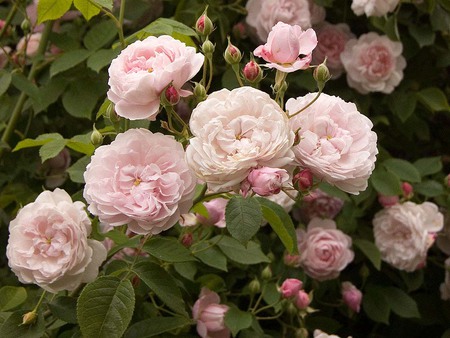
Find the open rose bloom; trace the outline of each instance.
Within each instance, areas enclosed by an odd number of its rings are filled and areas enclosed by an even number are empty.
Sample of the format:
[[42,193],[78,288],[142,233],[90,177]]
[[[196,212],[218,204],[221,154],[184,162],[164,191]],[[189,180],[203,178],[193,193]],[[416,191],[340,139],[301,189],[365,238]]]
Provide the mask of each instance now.
[[390,12],[394,11],[400,1],[398,0],[352,0],[351,8],[356,15],[361,15],[365,14],[368,17],[375,16],[379,17],[385,15]]
[[220,298],[218,294],[206,288],[202,288],[199,298],[195,303],[192,310],[193,318],[197,323],[197,332],[201,338],[226,338],[230,337],[230,330],[224,325],[224,316],[229,309],[228,305],[220,304]]
[[106,250],[100,242],[86,238],[91,234],[91,223],[85,210],[85,206],[81,201],[73,202],[70,196],[63,190],[57,188],[53,192],[47,191],[42,192],[33,203],[28,204],[20,210],[15,219],[10,222],[9,228],[10,234],[6,253],[10,267],[22,283],[33,283],[50,292],[56,293],[62,290],[73,290],[83,283],[91,282],[97,277],[100,264],[106,259]]

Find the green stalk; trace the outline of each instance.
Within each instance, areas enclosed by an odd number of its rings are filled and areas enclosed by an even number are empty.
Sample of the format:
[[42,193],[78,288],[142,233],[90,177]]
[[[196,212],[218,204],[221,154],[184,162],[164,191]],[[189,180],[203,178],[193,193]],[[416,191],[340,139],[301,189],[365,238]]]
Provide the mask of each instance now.
[[0,32],[0,39],[1,39],[7,30],[17,11],[17,5],[15,2],[5,21],[5,23],[1,31]]

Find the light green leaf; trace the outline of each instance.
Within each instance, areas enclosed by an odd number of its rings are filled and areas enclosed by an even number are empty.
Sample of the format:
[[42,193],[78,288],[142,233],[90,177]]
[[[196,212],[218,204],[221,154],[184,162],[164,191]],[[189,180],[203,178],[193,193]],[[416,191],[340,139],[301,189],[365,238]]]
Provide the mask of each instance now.
[[7,286],[3,286],[0,290],[0,311],[5,312],[3,311],[8,311],[22,304],[26,301],[27,297],[27,292],[25,288],[21,287]]
[[420,318],[420,314],[415,300],[402,290],[398,288],[394,287],[387,287],[383,288],[383,292],[387,300],[392,311],[401,317],[406,318]]
[[90,156],[85,156],[81,158],[70,167],[65,171],[67,171],[69,175],[71,180],[76,183],[86,183],[84,182],[84,178],[83,176],[86,169],[86,167],[90,162]]
[[98,50],[89,57],[87,61],[87,67],[98,73],[99,73],[101,69],[110,64],[113,59],[116,58],[120,51],[119,49],[101,49],[99,50]]
[[4,94],[6,92],[10,85],[12,80],[12,76],[11,73],[4,70],[0,70],[0,96]]
[[[243,264],[256,264],[265,262],[269,263],[270,261],[266,255],[262,252],[260,246],[256,243],[252,241],[248,241],[247,246],[242,245],[239,241],[231,237],[227,236],[223,236],[217,244],[224,254],[230,259],[238,263]],[[216,242],[219,237],[215,237],[210,241]]]
[[86,140],[84,135],[78,135],[74,137],[67,141],[67,147],[80,153],[90,156],[94,153],[95,149],[94,145],[90,142],[90,138],[86,143]]
[[133,270],[142,281],[171,309],[184,316],[188,316],[185,308],[185,304],[180,291],[173,278],[170,274],[166,272],[163,268],[156,264],[146,261],[141,261],[134,266]]
[[194,252],[194,256],[201,260],[201,261],[207,265],[218,269],[227,272],[227,260],[224,254],[215,246],[210,246],[207,250],[206,248],[211,244],[207,243],[199,243],[194,249],[200,251],[195,253]]
[[74,2],[75,7],[81,12],[83,16],[87,21],[91,19],[94,16],[100,13],[100,8],[92,3],[90,0],[73,0]]
[[39,150],[39,154],[41,158],[42,163],[46,161],[48,159],[56,157],[65,147],[67,143],[67,140],[63,139],[55,139],[43,145]]
[[241,196],[235,196],[228,201],[225,210],[225,218],[228,230],[232,236],[244,244],[248,242],[258,231],[262,223],[262,214],[261,209],[257,201],[253,198],[244,198]]
[[97,4],[111,11],[113,8],[113,0],[91,0],[92,2]]
[[45,21],[50,20],[55,20],[61,18],[70,8],[72,4],[72,0],[40,0],[37,7],[38,21],[39,24]]
[[344,201],[351,201],[350,196],[349,198],[348,194],[336,187],[329,184],[325,182],[320,182],[318,186],[318,188],[329,195],[342,199]]
[[161,334],[188,326],[192,323],[185,318],[179,317],[156,317],[143,320],[134,324],[127,330],[125,334],[125,338],[135,338],[137,337],[142,338],[153,337]]
[[426,107],[433,112],[442,111],[450,111],[450,107],[446,97],[443,91],[436,87],[430,87],[417,92],[417,96],[420,102]]
[[48,303],[48,306],[53,315],[57,318],[67,323],[71,323],[76,324],[77,322],[76,305],[77,307],[77,298],[65,296],[61,296],[56,298],[50,303]]
[[18,142],[16,146],[12,151],[14,152],[22,149],[27,148],[39,146],[41,146],[52,141],[53,140],[52,138],[48,138],[48,139],[37,140],[31,139],[25,139],[21,141]]
[[195,257],[192,256],[191,252],[178,241],[174,238],[164,237],[154,237],[145,243],[143,250],[153,256],[163,261],[172,263],[177,262],[196,261]]
[[226,313],[224,318],[226,327],[228,327],[234,338],[238,332],[251,326],[253,321],[253,317],[250,313],[242,311],[232,305]]
[[0,327],[0,337],[10,338],[14,337],[21,338],[41,338],[44,336],[45,328],[45,322],[42,314],[40,312],[38,315],[37,322],[31,325],[22,325],[23,315],[30,311],[25,311],[21,310],[12,313],[5,321]]
[[425,176],[437,173],[441,171],[443,166],[442,164],[442,160],[440,156],[435,156],[437,157],[431,157],[423,158],[419,159],[413,163],[416,168],[420,173],[422,177]]
[[391,196],[398,195],[402,194],[401,182],[398,176],[393,173],[387,171],[383,169],[376,168],[373,172],[370,178],[370,181],[375,190],[379,193],[386,196]]
[[264,217],[268,222],[279,238],[287,250],[291,254],[298,254],[297,239],[295,228],[291,218],[283,208],[279,205],[265,198],[256,198],[259,203]]
[[377,287],[367,287],[363,299],[363,308],[368,317],[374,321],[380,323],[389,324],[390,307],[388,302],[383,292],[383,290]]
[[425,181],[414,185],[414,191],[427,197],[436,197],[444,193],[444,189],[441,183],[437,182],[438,181],[428,180],[430,181]]
[[180,22],[171,19],[165,18],[159,18],[154,21],[149,25],[145,27],[142,31],[155,35],[166,34],[170,35],[174,32],[184,35],[191,36],[197,36],[196,32],[191,28],[187,26]]
[[77,307],[77,315],[79,324],[82,334],[86,337],[109,338],[117,338],[121,337],[130,323],[134,309],[135,301],[135,296],[133,287],[131,283],[128,279],[122,280],[116,277],[110,276],[103,276],[92,282],[86,285],[79,297]]
[[353,240],[353,245],[360,249],[364,254],[372,263],[377,270],[380,270],[381,266],[381,254],[378,248],[375,244],[370,241],[362,239],[358,239],[356,238],[354,239]]
[[81,63],[85,60],[90,56],[92,52],[85,49],[78,49],[76,50],[72,50],[67,52],[63,54],[52,63],[50,67],[50,76],[52,77],[59,73],[67,70]]
[[397,175],[401,179],[406,181],[415,183],[421,181],[421,177],[419,172],[414,165],[405,160],[401,159],[390,158],[386,160],[382,163],[387,170]]
[[117,28],[114,23],[110,20],[104,20],[106,21],[101,21],[90,29],[84,37],[83,42],[87,49],[94,51],[98,50],[106,45],[112,41],[117,34]]

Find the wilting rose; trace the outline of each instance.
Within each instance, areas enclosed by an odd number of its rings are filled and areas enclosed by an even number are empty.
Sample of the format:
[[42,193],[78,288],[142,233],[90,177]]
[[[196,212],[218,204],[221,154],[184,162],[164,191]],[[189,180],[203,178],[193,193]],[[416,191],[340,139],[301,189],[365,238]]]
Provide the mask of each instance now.
[[379,211],[375,216],[373,220],[373,227],[375,242],[381,253],[381,259],[398,269],[410,272],[415,270],[422,265],[426,258],[429,247],[433,244],[434,238],[434,234],[443,228],[443,216],[438,210],[437,206],[430,202],[425,202],[421,204],[416,204],[412,202],[406,202],[402,204],[397,204]]
[[297,230],[298,249],[300,254],[300,266],[304,269],[306,274],[315,279],[322,281],[337,278],[342,270],[353,260],[354,254],[351,249],[352,243],[352,238],[337,229],[334,221],[326,219],[313,218],[308,225],[307,231],[301,230]]
[[181,97],[191,95],[189,91],[181,89],[183,85],[197,74],[203,64],[204,56],[196,52],[195,48],[187,46],[183,43],[167,35],[157,37],[150,36],[144,40],[135,42],[126,47],[117,58],[113,60],[109,68],[109,83],[110,88],[107,94],[109,99],[115,104],[115,109],[118,115],[132,120],[143,119],[155,120],[159,110],[161,93],[171,83]]
[[381,92],[387,94],[391,93],[394,89],[401,81],[403,77],[403,70],[406,66],[405,58],[402,56],[403,46],[401,42],[392,41],[386,36],[381,36],[375,33],[371,32],[360,36],[360,39],[352,39],[348,41],[343,52],[341,54],[341,60],[347,73],[347,81],[349,86],[364,94],[371,92]]
[[263,65],[269,68],[275,68],[286,73],[293,72],[300,69],[304,69],[308,68],[312,58],[312,52],[317,44],[316,32],[312,29],[302,30],[301,26],[295,25],[292,26],[279,21],[272,29],[269,34],[266,44],[258,46],[254,51],[254,55],[262,58],[269,63]]
[[316,28],[316,31],[318,43],[313,52],[313,60],[314,64],[320,64],[327,58],[326,64],[331,74],[333,79],[338,78],[344,71],[344,67],[341,61],[340,56],[346,45],[347,41],[355,37],[355,35],[350,31],[350,27],[346,23],[332,24],[326,22]]
[[315,189],[305,196],[301,202],[299,209],[294,210],[293,215],[296,219],[300,221],[309,222],[312,218],[317,217],[321,218],[334,219],[341,210],[345,202],[342,199],[329,195],[321,190],[319,189]]
[[194,137],[190,139],[190,143],[186,150],[187,162],[201,180],[207,183],[210,190],[214,192],[235,190],[239,191],[240,184],[248,175],[252,168],[262,166],[277,168],[282,168],[293,161],[293,154],[291,148],[294,141],[294,134],[290,131],[287,117],[276,102],[267,94],[259,90],[249,87],[241,87],[231,91],[224,89],[211,94],[193,110],[190,122],[190,128]]
[[359,16],[364,14],[368,17],[375,16],[383,16],[390,12],[394,11],[398,4],[399,4],[400,0],[352,0],[351,8],[355,14]]
[[225,216],[225,209],[227,204],[229,200],[224,198],[217,198],[203,203],[208,212],[208,218],[200,214],[197,214],[197,219],[201,224],[206,225],[214,225],[220,228],[226,227]]
[[[364,115],[359,112],[355,104],[345,102],[341,98],[325,94],[321,94],[317,101],[299,114],[290,119],[291,129],[297,132],[300,142],[293,148],[298,164],[302,167],[311,169],[315,177],[322,179],[346,192],[356,194],[366,189],[368,180],[375,166],[377,150],[377,135],[372,130],[372,122]],[[303,97],[288,100],[285,107],[291,115],[303,108],[316,97],[316,93],[310,93]]]
[[181,214],[187,213],[192,204],[192,199],[196,182],[195,177],[188,167],[184,159],[185,155],[182,145],[171,136],[151,132],[144,129],[131,129],[118,135],[111,144],[97,148],[88,165],[84,174],[85,183],[84,196],[89,205],[88,209],[92,214],[97,215],[103,223],[113,226],[128,224],[128,228],[132,231],[139,234],[157,234],[172,227],[179,219]]
[[27,205],[20,210],[15,219],[10,222],[9,229],[10,234],[6,253],[9,266],[22,283],[33,283],[50,292],[55,293],[64,290],[73,290],[81,284],[91,282],[97,277],[99,267],[106,258],[106,250],[100,242],[86,238],[91,234],[91,223],[85,210],[85,205],[80,201],[73,202],[70,196],[63,190],[57,188],[53,192],[49,191],[42,192],[33,203]]
[[343,301],[351,310],[358,313],[360,311],[360,307],[362,299],[362,292],[358,289],[350,282],[346,281],[348,282],[343,282],[341,286],[341,290]]
[[230,330],[225,326],[224,317],[229,308],[228,306],[220,303],[220,298],[218,294],[206,288],[202,288],[199,298],[195,303],[192,310],[193,318],[197,323],[197,331],[200,337],[205,338],[225,338],[230,337]]

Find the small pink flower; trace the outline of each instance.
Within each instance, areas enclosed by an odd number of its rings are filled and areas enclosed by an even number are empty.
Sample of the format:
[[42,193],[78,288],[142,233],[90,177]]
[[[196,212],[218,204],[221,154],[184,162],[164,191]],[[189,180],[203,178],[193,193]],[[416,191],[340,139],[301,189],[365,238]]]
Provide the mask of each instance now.
[[287,73],[302,69],[308,68],[312,57],[312,52],[317,44],[316,32],[312,29],[302,30],[301,26],[295,25],[292,26],[279,21],[271,30],[268,37],[267,43],[258,47],[254,51],[254,55],[262,58],[269,63],[264,65],[269,68],[274,68]]
[[230,330],[225,326],[224,319],[226,313],[229,309],[228,305],[220,304],[220,298],[218,294],[206,288],[202,288],[199,299],[195,303],[192,310],[193,315],[193,319],[197,321],[197,331],[200,337],[205,338],[225,338],[230,337]]
[[284,298],[288,298],[295,297],[302,288],[303,286],[303,282],[297,279],[291,278],[287,278],[282,284],[280,288],[280,292],[282,297]]
[[295,175],[294,174],[293,180],[293,184],[296,189],[300,191],[306,191],[310,189],[313,185],[313,175],[310,169],[307,168],[302,170]]
[[225,209],[227,204],[229,200],[224,198],[217,198],[203,203],[208,212],[208,218],[200,214],[197,214],[197,219],[201,224],[206,225],[212,226],[213,225],[217,227],[222,228],[226,227],[225,216]]
[[260,167],[262,168],[253,169],[249,174],[247,178],[250,184],[253,191],[257,194],[261,196],[267,196],[277,194],[281,191],[283,184],[289,180],[289,176],[288,172],[284,169],[275,168],[267,167]]
[[296,296],[295,300],[295,304],[298,309],[303,310],[307,308],[311,302],[311,300],[308,293],[303,290],[299,290]]
[[411,184],[407,182],[402,182],[402,185],[401,185],[403,193],[404,198],[409,199],[411,199],[412,198],[414,194],[414,190]]
[[288,266],[294,267],[298,267],[300,264],[300,255],[297,255],[285,254],[283,258],[284,264]]
[[384,196],[386,195],[379,194],[378,197],[378,202],[385,208],[390,207],[398,203],[399,203],[399,198],[397,195],[391,196]]
[[362,299],[362,292],[355,287],[351,282],[343,282],[341,288],[342,288],[341,292],[342,292],[343,301],[349,308],[355,312],[359,312]]

